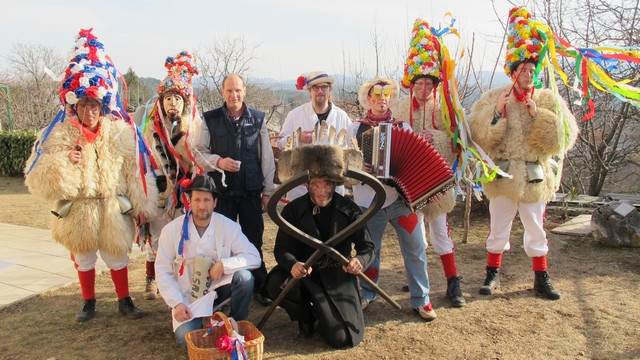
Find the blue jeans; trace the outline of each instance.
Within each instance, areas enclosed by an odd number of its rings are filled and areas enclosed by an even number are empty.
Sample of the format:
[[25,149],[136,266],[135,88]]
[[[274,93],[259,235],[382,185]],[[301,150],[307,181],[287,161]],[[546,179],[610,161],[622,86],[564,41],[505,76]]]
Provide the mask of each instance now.
[[[231,297],[230,302],[230,312],[229,316],[238,321],[247,319],[253,292],[254,282],[253,276],[249,270],[239,270],[234,273],[231,284],[216,289],[217,295],[214,306]],[[203,318],[195,318],[180,325],[175,331],[176,342],[181,346],[186,347],[185,337],[188,332],[203,328],[202,322]]]
[[[410,294],[410,303],[412,308],[421,307],[429,303],[429,282],[427,268],[426,246],[424,238],[423,228],[418,222],[411,233],[398,223],[398,218],[402,216],[410,216],[412,210],[403,203],[402,199],[398,198],[393,203],[377,212],[366,225],[375,245],[375,259],[365,273],[374,283],[378,284],[378,275],[380,267],[380,254],[385,226],[389,223],[394,227],[398,240],[404,262]],[[361,296],[371,301],[376,299],[377,293],[365,283],[361,282],[362,291]],[[364,213],[366,208],[361,208]]]

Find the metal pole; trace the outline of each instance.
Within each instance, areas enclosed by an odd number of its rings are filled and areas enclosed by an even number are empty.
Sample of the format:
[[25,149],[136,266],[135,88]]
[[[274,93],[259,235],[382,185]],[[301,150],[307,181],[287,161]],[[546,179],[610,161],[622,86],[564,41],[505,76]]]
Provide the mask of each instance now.
[[[0,85],[1,88],[5,88],[6,89],[7,97],[7,108],[9,124],[9,130],[12,131],[13,129],[12,111],[11,107],[10,90],[9,86],[7,85]],[[1,128],[1,122],[0,124],[0,130]]]

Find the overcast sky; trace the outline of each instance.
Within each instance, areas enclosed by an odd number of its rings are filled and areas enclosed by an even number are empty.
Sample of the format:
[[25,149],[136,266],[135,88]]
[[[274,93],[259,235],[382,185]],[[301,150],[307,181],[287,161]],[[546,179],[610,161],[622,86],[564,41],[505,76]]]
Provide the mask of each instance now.
[[[246,42],[254,46],[257,59],[252,62],[250,76],[267,77],[280,80],[293,79],[303,72],[325,70],[331,73],[343,73],[343,49],[354,59],[364,59],[366,67],[375,69],[372,29],[377,28],[383,49],[383,65],[387,68],[395,67],[402,68],[404,55],[408,46],[411,27],[416,17],[422,17],[433,25],[444,24],[444,14],[449,10],[457,19],[457,26],[467,47],[471,47],[471,35],[475,32],[476,68],[491,69],[500,48],[503,30],[496,17],[490,0],[458,0],[438,1],[378,0],[362,1],[358,0],[186,1],[143,0],[73,1],[0,0],[1,7],[0,20],[0,69],[5,70],[8,66],[6,59],[12,45],[18,41],[52,46],[64,57],[73,46],[75,36],[80,28],[92,28],[121,73],[131,66],[139,76],[164,77],[163,59],[184,49],[192,51],[204,48],[218,36],[244,36]],[[506,0],[494,0],[496,10],[505,22],[512,4]]]

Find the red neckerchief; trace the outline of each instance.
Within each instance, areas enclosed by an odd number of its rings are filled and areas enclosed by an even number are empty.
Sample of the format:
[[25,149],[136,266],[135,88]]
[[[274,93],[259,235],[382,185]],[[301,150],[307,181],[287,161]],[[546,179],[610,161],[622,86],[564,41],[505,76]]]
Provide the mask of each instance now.
[[81,124],[76,117],[70,119],[70,123],[75,126],[79,129],[86,142],[90,143],[94,142],[98,135],[101,128],[100,126],[100,122],[99,121],[98,128],[94,131],[92,131]]
[[381,123],[391,123],[394,125],[396,125],[403,122],[402,121],[394,118],[393,119],[390,108],[386,113],[380,116],[374,115],[371,110],[368,110],[366,117],[357,121],[363,124],[368,125],[372,127],[376,127]]

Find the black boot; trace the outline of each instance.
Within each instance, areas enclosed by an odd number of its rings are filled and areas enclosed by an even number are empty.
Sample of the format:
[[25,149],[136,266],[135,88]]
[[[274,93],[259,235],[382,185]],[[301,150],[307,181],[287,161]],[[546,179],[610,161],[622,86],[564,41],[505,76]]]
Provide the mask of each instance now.
[[76,313],[76,321],[80,322],[84,322],[89,320],[95,317],[95,309],[96,299],[94,298],[95,299],[84,300],[84,304],[81,310]]
[[546,271],[535,271],[535,275],[534,288],[535,294],[544,298],[552,300],[558,300],[561,298],[561,294],[555,290],[550,281],[548,275]]
[[491,295],[496,288],[497,290],[500,286],[499,275],[499,269],[494,267],[486,266],[486,277],[484,283],[484,285],[480,288],[479,293],[485,295]]
[[299,332],[297,336],[304,339],[308,339],[312,337],[314,333],[314,324],[315,320],[311,316],[310,318],[303,320],[299,320],[298,323]]
[[446,295],[447,297],[454,307],[463,307],[466,302],[462,294],[460,287],[460,277],[456,276],[452,276],[454,277],[449,278],[447,282],[447,290]]
[[118,309],[119,313],[132,319],[139,319],[145,315],[144,311],[136,307],[135,307],[130,296],[118,300]]

